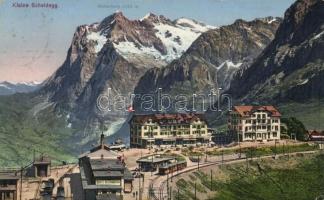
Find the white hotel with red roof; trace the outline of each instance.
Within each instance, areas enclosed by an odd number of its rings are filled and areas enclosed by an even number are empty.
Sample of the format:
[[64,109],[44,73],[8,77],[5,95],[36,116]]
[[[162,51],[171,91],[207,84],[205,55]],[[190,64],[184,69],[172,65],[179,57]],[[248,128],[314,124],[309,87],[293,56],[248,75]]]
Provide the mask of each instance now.
[[279,111],[273,106],[234,106],[234,109],[230,113],[228,121],[228,126],[229,130],[238,134],[239,141],[259,141],[280,140],[280,119],[281,115]]
[[183,114],[177,113],[179,114],[162,114],[140,115],[134,115],[130,121],[130,143],[131,147],[147,148],[156,146],[160,147],[167,146],[181,146],[203,144],[208,144],[211,140],[211,133],[208,132],[207,123],[202,114]]

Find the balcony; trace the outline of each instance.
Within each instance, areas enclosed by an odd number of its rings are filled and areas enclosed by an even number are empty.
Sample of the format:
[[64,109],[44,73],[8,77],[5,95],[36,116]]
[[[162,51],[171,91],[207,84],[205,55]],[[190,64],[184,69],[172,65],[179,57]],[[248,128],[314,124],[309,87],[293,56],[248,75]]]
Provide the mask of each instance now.
[[0,185],[0,191],[16,191],[16,185]]

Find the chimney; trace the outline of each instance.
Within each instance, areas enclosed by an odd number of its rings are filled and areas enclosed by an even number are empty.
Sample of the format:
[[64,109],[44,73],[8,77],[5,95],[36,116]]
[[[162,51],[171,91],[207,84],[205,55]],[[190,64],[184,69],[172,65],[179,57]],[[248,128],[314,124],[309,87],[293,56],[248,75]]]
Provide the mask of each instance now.
[[102,149],[104,149],[104,135],[102,132],[100,139],[100,144]]

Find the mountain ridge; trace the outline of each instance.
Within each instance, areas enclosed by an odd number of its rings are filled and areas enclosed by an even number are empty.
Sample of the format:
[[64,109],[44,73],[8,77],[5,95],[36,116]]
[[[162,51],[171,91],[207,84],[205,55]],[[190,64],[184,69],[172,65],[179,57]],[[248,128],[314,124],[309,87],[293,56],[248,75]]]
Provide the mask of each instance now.
[[[210,30],[202,34],[199,38],[195,40],[186,52],[180,58],[173,61],[167,66],[160,68],[153,68],[147,71],[141,79],[135,89],[135,94],[146,94],[154,92],[157,88],[161,88],[165,91],[175,95],[178,94],[206,93],[221,87],[225,89],[229,87],[229,84],[233,74],[240,68],[250,64],[253,60],[273,38],[276,30],[282,19],[269,17],[262,19],[256,19],[249,22],[242,20],[236,20],[233,24]],[[139,102],[135,102],[135,110],[139,110]]]
[[236,73],[229,91],[236,99],[260,101],[278,102],[293,101],[303,101],[312,98],[319,98],[324,96],[323,88],[320,83],[322,79],[324,57],[322,52],[324,48],[323,42],[324,30],[324,2],[319,0],[297,0],[285,13],[285,17],[276,34],[275,38],[250,67],[243,69]]
[[36,91],[38,89],[42,86],[42,82],[35,81],[27,82],[16,82],[2,81],[4,82],[0,82],[0,96],[3,95],[11,95],[17,93],[27,93]]

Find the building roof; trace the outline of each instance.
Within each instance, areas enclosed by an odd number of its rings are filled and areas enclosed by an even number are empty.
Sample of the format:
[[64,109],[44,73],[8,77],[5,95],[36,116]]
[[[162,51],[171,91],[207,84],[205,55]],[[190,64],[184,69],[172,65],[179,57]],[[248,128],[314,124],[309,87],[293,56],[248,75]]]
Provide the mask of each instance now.
[[242,117],[250,116],[252,114],[256,111],[266,111],[270,113],[274,117],[280,117],[281,115],[279,111],[273,106],[254,106],[248,105],[250,106],[234,106],[234,110],[239,113]]
[[311,140],[324,140],[324,131],[310,130],[309,132],[308,130],[308,135]]
[[324,136],[324,131],[310,130],[309,132],[308,130],[308,135],[313,136]]
[[96,200],[119,200],[123,199],[121,197],[116,195],[117,194],[99,194],[101,195],[97,195]]
[[131,172],[126,168],[125,167],[124,176],[124,180],[126,180],[130,181],[131,179],[131,182],[134,178]]
[[33,164],[36,165],[47,165],[51,164],[51,159],[49,157],[45,156],[42,156],[36,159],[35,160]]
[[174,166],[178,165],[179,164],[183,164],[188,162],[185,160],[183,161],[179,161],[171,163],[166,163],[160,166],[159,168],[166,169],[167,169]]
[[107,159],[90,159],[90,162],[91,168],[93,171],[98,170],[121,170],[125,168],[125,166],[123,164],[120,160],[114,160],[116,159],[111,160]]
[[96,146],[91,149],[89,149],[91,150],[80,155],[79,156],[78,158],[80,159],[85,157],[89,157],[91,159],[117,159],[120,157],[117,152],[116,152],[112,150],[105,144],[104,143],[104,134],[101,134],[100,141],[100,143]]
[[160,125],[169,124],[182,124],[189,123],[193,121],[195,121],[199,119],[205,121],[204,115],[203,114],[191,113],[178,113],[174,114],[159,114],[139,115],[133,115],[132,120],[131,118],[130,122],[144,123],[150,120],[153,122],[159,123]]
[[146,156],[141,158],[136,161],[138,163],[156,163],[165,162],[176,159],[174,156],[170,156],[154,155],[149,155],[151,156]]
[[89,151],[85,153],[80,155],[79,158],[88,157],[91,159],[116,159],[121,156],[116,152],[105,148],[101,149],[100,147],[98,150],[94,151]]
[[88,190],[105,190],[116,191],[120,192],[122,189],[123,188],[119,185],[91,185],[85,184],[87,185],[83,185],[83,189]]
[[9,172],[0,172],[0,180],[18,180],[19,178],[15,173]]
[[115,178],[119,178],[123,177],[123,174],[119,171],[105,170],[103,171],[93,171],[93,176],[96,178],[102,178],[106,177]]

